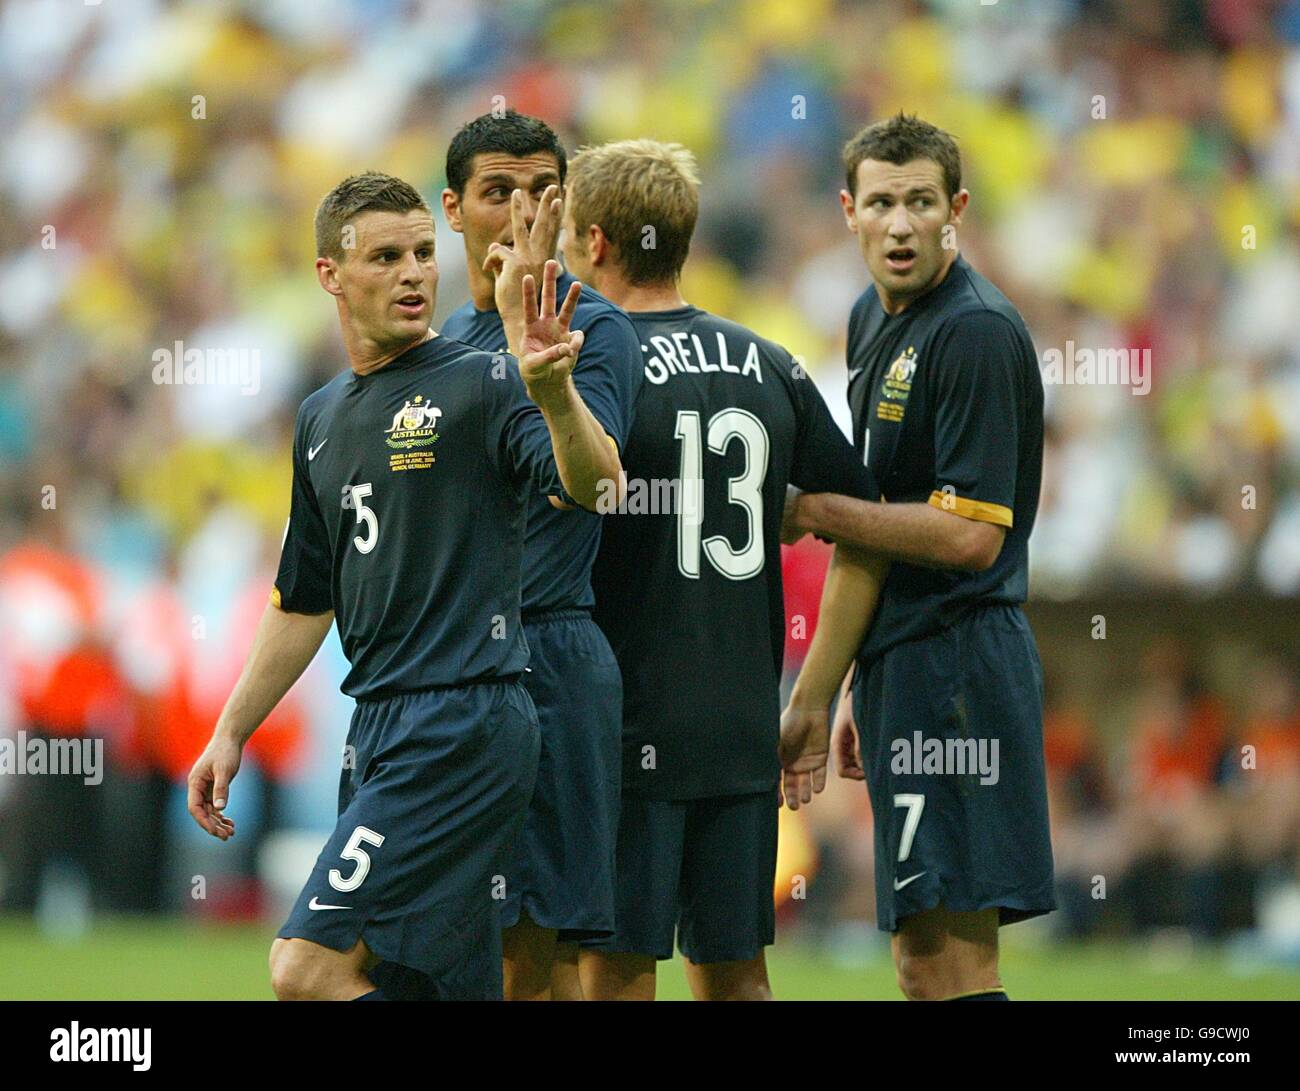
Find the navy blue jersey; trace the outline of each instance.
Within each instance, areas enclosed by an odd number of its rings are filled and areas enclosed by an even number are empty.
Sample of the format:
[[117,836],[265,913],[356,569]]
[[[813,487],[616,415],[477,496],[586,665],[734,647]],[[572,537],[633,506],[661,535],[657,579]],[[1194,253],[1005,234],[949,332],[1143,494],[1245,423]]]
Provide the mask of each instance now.
[[952,571],[894,561],[859,657],[866,664],[894,645],[941,630],[977,604],[1022,604],[1028,595],[1028,542],[1038,506],[1043,443],[1043,389],[1033,343],[1016,309],[996,287],[958,256],[942,283],[896,315],[885,314],[873,285],[862,294],[851,312],[848,334],[849,395],[856,447],[888,502],[921,502],[1006,528],[1005,542],[994,565],[985,572]]
[[[600,541],[602,516],[580,509],[565,511],[555,509],[544,496],[535,495],[528,504],[524,556],[522,598],[524,614],[538,614],[560,609],[591,608],[594,602],[589,573]],[[625,312],[584,284],[571,326],[586,335],[573,374],[576,388],[592,414],[622,451],[631,426],[640,383],[638,338]],[[471,301],[455,311],[443,324],[442,333],[493,354],[507,352],[507,342],[499,311],[477,311]],[[566,273],[557,278],[557,301],[563,300],[574,278]]]
[[284,611],[303,613],[333,612],[350,669],[341,689],[352,697],[368,698],[519,673],[528,663],[528,648],[520,622],[520,576],[526,497],[562,490],[544,420],[527,395],[514,357],[485,354],[443,337],[433,337],[364,377],[348,370],[308,397],[299,410],[294,438],[291,511],[272,601]]
[[737,324],[686,305],[676,310],[630,315],[640,336],[646,377],[623,462],[630,483],[621,512],[608,516],[594,574],[597,620],[609,637],[624,679],[624,794],[656,799],[681,799],[764,791],[774,787],[778,776],[779,693],[785,626],[780,554],[780,529],[787,486],[866,497],[873,495],[869,474],[830,414],[813,381],[786,350]]

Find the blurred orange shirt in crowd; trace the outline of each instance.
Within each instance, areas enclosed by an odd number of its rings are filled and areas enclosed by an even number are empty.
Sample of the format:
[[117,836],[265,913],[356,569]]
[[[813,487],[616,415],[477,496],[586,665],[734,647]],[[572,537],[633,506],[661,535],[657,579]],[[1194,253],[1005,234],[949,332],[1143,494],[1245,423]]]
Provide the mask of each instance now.
[[1180,703],[1177,711],[1150,715],[1139,723],[1135,770],[1139,793],[1151,799],[1176,800],[1212,786],[1224,744],[1224,712],[1221,702],[1212,696],[1203,696]]
[[63,736],[81,736],[91,727],[101,731],[121,724],[125,711],[126,692],[110,654],[99,639],[102,592],[94,569],[76,558],[39,543],[23,543],[0,559],[0,590],[5,606],[0,622],[4,629],[6,653],[14,669],[19,707],[29,727]]
[[1300,716],[1289,718],[1259,717],[1248,723],[1241,737],[1241,744],[1254,746],[1255,751],[1255,768],[1260,776],[1277,777],[1300,774]]

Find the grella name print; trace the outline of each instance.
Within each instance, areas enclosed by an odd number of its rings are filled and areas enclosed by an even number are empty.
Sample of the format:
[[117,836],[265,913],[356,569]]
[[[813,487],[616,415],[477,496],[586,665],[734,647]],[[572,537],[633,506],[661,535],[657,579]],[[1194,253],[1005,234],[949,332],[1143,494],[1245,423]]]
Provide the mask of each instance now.
[[646,355],[645,376],[652,384],[663,385],[671,376],[685,374],[728,373],[752,377],[758,384],[763,382],[757,342],[750,341],[740,366],[731,360],[727,341],[722,331],[716,331],[716,349],[706,353],[705,344],[697,334],[678,331],[670,336],[654,335],[649,338],[650,345],[642,344],[641,348]]

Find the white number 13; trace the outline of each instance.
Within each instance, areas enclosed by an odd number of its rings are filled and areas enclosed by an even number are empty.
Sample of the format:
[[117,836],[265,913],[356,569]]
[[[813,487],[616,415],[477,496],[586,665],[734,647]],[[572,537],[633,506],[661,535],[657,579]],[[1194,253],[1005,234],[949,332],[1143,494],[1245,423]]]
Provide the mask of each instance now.
[[[761,420],[746,410],[731,408],[717,412],[708,422],[707,439],[710,451],[723,456],[733,438],[741,440],[745,450],[745,463],[741,474],[728,481],[728,501],[742,506],[746,512],[749,531],[747,543],[737,551],[725,535],[715,535],[703,540],[703,551],[715,569],[730,580],[745,580],[762,572],[765,557],[764,550],[762,489],[768,464],[769,438]],[[700,417],[696,411],[681,410],[677,413],[675,436],[682,441],[678,525],[678,567],[683,576],[700,579],[700,559],[703,515],[703,473]]]

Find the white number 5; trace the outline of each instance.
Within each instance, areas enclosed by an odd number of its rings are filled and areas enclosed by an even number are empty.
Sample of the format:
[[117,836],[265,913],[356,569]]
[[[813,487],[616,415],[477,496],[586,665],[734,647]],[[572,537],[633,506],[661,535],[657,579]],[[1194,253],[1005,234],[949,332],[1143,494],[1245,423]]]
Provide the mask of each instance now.
[[368,529],[367,537],[363,539],[358,535],[354,537],[354,543],[359,552],[366,555],[373,550],[377,543],[379,530],[377,516],[374,510],[364,506],[364,498],[372,495],[372,483],[351,486],[351,496],[358,524],[365,523]]
[[329,883],[335,889],[341,892],[350,892],[360,886],[370,870],[371,862],[369,855],[359,846],[363,841],[378,848],[385,842],[385,836],[363,826],[358,826],[353,832],[340,855],[343,859],[356,861],[356,866],[351,876],[344,879],[339,869],[331,869],[328,876]]

